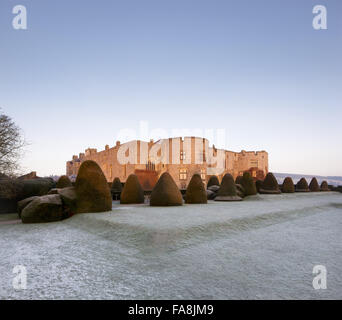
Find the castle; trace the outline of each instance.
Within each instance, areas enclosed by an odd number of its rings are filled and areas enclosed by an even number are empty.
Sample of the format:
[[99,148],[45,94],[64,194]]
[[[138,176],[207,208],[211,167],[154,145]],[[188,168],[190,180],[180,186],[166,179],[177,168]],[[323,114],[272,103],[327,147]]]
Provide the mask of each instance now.
[[108,182],[112,182],[115,177],[119,177],[121,182],[125,182],[127,178],[130,174],[136,174],[141,184],[145,190],[151,190],[163,172],[169,172],[180,189],[186,188],[193,174],[197,173],[201,175],[203,182],[206,183],[211,175],[215,174],[221,180],[225,173],[230,173],[235,179],[238,175],[242,175],[244,171],[250,171],[254,179],[263,179],[268,172],[268,153],[265,151],[246,151],[236,152],[215,148],[215,146],[209,147],[209,141],[204,138],[194,137],[176,138],[162,139],[155,142],[151,140],[147,142],[139,140],[135,140],[122,144],[118,140],[114,147],[105,146],[105,150],[99,152],[95,149],[88,148],[84,153],[80,153],[79,156],[74,155],[71,160],[66,163],[66,174],[70,177],[75,177],[82,162],[86,160],[92,160],[98,163],[102,170]]

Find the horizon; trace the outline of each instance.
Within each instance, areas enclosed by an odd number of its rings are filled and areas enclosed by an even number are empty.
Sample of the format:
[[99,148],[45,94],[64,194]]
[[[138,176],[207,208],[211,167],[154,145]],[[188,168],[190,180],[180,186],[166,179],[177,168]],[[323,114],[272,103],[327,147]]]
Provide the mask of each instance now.
[[[342,88],[340,77],[342,73],[342,3],[338,1],[296,1],[278,2],[266,0],[261,3],[246,1],[179,1],[133,0],[129,2],[104,0],[101,4],[62,0],[58,2],[42,0],[19,2],[27,8],[27,30],[16,30],[12,28],[13,8],[18,2],[11,0],[3,0],[0,4],[0,37],[3,47],[0,53],[1,73],[0,107],[23,131],[25,138],[30,144],[26,147],[21,163],[24,173],[35,171],[41,176],[65,174],[67,161],[75,154],[82,152],[88,147],[103,150],[106,144],[113,146],[120,137],[128,138],[134,131],[137,137],[157,140],[176,130],[194,133],[201,131],[216,147],[238,152],[242,150],[269,152],[269,172],[295,172],[303,175],[342,176],[340,139]],[[326,6],[328,30],[316,30],[312,27],[313,7],[318,4]],[[225,140],[219,139],[217,130],[225,131]],[[142,121],[149,127],[144,131],[140,131]]]

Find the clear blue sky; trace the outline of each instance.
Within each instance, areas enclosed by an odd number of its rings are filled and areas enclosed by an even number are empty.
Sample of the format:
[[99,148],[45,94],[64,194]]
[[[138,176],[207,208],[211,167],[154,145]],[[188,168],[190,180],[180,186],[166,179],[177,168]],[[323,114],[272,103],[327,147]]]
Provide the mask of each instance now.
[[[139,120],[148,121],[150,129],[162,128],[170,133],[174,128],[200,129],[225,128],[227,137],[225,148],[235,151],[246,150],[268,150],[271,171],[324,175],[342,175],[342,78],[342,1],[324,0],[281,1],[175,0],[104,0],[100,1],[66,0],[0,0],[0,107],[18,123],[30,143],[22,163],[27,171],[36,170],[39,175],[60,174],[65,173],[65,162],[88,147],[104,148],[105,144],[113,145],[121,129],[130,128],[138,130]],[[312,7],[317,4],[326,5],[328,30],[313,30],[312,25]],[[12,28],[12,8],[18,4],[26,5],[28,29],[19,31]]]

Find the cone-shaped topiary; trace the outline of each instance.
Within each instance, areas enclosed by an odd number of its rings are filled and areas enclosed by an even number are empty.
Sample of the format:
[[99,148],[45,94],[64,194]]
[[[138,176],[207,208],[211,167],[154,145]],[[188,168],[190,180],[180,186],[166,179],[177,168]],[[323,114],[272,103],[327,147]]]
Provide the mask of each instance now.
[[135,174],[131,174],[127,179],[124,185],[124,187],[121,193],[120,198],[120,203],[123,204],[135,204],[144,203],[144,192],[142,188],[136,175]]
[[117,176],[113,181],[111,188],[112,193],[113,192],[116,192],[121,193],[122,191],[122,185],[120,180]]
[[320,191],[320,187],[316,178],[317,177],[313,177],[309,185],[309,188],[311,192],[318,192]]
[[282,192],[285,193],[294,193],[295,191],[295,187],[293,181],[291,177],[286,177],[283,182],[282,187]]
[[243,176],[237,176],[235,180],[235,184],[239,184],[242,185],[242,182]]
[[216,198],[215,197],[215,201],[240,201],[243,199],[237,195],[237,191],[235,183],[233,177],[229,174],[225,174],[221,182],[221,185]]
[[310,190],[308,186],[308,184],[305,178],[304,177],[300,179],[296,186],[296,190],[294,191],[299,192],[309,192]]
[[207,194],[203,183],[200,175],[198,174],[194,174],[191,179],[186,191],[186,203],[198,203],[196,204],[203,203],[207,203]]
[[122,185],[120,179],[117,177],[115,177],[111,186],[111,193],[114,200],[119,200],[122,190]]
[[62,188],[71,187],[72,185],[72,184],[68,176],[64,175],[62,175],[58,180],[56,186],[56,188]]
[[174,181],[171,176],[168,172],[164,172],[159,179],[152,191],[150,199],[150,206],[178,206],[183,204],[183,200],[182,195]]
[[76,203],[76,213],[97,212],[109,211],[112,207],[112,200],[110,190],[108,184],[104,175],[101,169],[95,161],[89,160],[85,160],[81,165],[79,169],[75,184],[75,189],[77,198]]
[[207,190],[210,186],[215,185],[220,186],[219,180],[217,176],[215,175],[211,176],[210,177],[207,184]]
[[265,180],[263,182],[260,190],[259,193],[264,194],[279,194],[281,193],[278,183],[276,179],[272,173],[268,173],[266,176]]
[[327,181],[323,181],[321,184],[320,189],[322,191],[330,191]]
[[255,183],[249,171],[244,172],[244,173],[240,183],[243,187],[245,191],[245,196],[253,195],[257,194],[257,191]]

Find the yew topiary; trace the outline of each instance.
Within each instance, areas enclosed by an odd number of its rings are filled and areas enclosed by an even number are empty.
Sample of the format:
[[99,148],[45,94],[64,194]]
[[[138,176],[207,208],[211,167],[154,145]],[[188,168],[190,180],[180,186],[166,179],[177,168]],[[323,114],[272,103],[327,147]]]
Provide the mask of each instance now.
[[317,177],[313,177],[309,185],[309,188],[311,192],[318,192],[320,191],[320,187],[316,178]]
[[309,192],[310,190],[307,182],[305,178],[304,177],[300,179],[296,186],[296,190],[294,191],[299,192]]
[[215,185],[220,186],[219,180],[217,176],[215,175],[211,176],[210,177],[207,184],[207,190],[210,186]]
[[72,184],[68,176],[64,175],[62,175],[58,180],[56,186],[56,188],[62,188],[71,187],[72,185]]
[[321,183],[320,190],[324,192],[329,191],[330,191],[327,181],[324,181]]
[[215,199],[215,201],[240,201],[243,199],[237,195],[237,191],[235,183],[233,178],[231,174],[225,174],[225,175],[222,180],[220,188],[217,195]]
[[243,175],[240,183],[243,187],[245,191],[245,196],[254,195],[258,194],[257,193],[257,191],[255,183],[250,173],[251,172],[246,171]]
[[59,221],[65,218],[63,210],[63,204],[61,198],[57,193],[52,195],[46,195],[37,197],[28,203],[21,212],[20,216],[23,223],[38,223]]
[[266,176],[265,180],[263,182],[259,192],[261,194],[280,194],[281,192],[277,181],[273,173],[268,173]]
[[99,212],[107,211],[111,210],[112,206],[112,200],[110,190],[108,184],[104,175],[101,169],[95,161],[89,160],[85,160],[81,165],[79,169],[75,184],[75,189],[77,198],[76,203],[76,213]]
[[144,203],[144,192],[139,182],[138,177],[134,174],[130,174],[125,183],[122,191],[120,197],[120,203],[123,204],[137,204]]
[[282,187],[282,192],[285,193],[294,193],[295,191],[295,187],[293,181],[291,177],[286,177],[283,182]]
[[23,180],[13,179],[0,179],[0,213],[9,213],[17,211],[17,202],[30,197],[35,196],[39,196],[46,195],[51,189],[55,187],[55,182],[50,178],[38,178],[34,179]]
[[164,172],[159,179],[152,191],[150,199],[150,206],[179,206],[183,204],[183,200],[182,195],[177,186],[171,176],[168,172]]
[[113,181],[112,185],[111,186],[111,193],[114,200],[120,199],[120,197],[122,190],[122,185],[120,180],[117,176]]
[[46,195],[50,190],[56,186],[55,182],[50,178],[39,178],[35,179],[32,179],[19,181],[19,183],[23,186],[22,190],[22,194],[20,195],[21,199],[25,199],[25,198],[37,195],[37,196]]
[[239,184],[242,185],[243,176],[237,176],[235,180],[235,184]]
[[186,203],[192,203],[196,204],[203,203],[207,203],[207,194],[203,183],[200,175],[198,174],[194,174],[191,179],[187,188],[186,193]]

